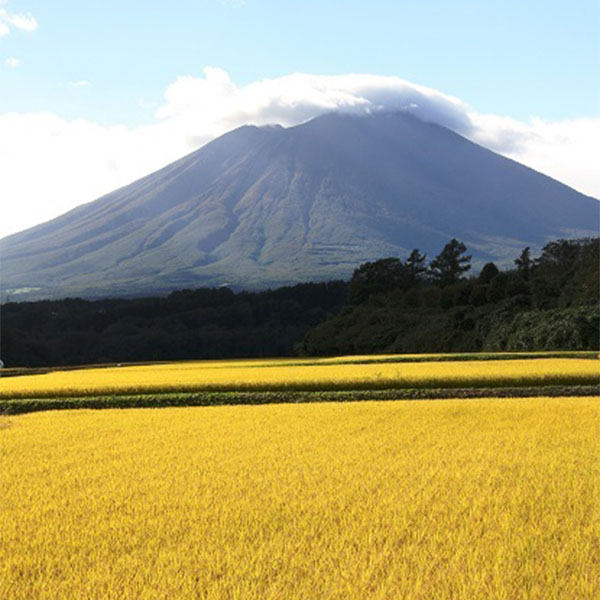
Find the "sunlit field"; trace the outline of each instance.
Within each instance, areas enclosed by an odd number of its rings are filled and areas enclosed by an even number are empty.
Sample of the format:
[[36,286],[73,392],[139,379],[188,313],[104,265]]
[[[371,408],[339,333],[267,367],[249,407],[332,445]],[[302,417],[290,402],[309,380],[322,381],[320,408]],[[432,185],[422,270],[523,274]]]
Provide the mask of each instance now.
[[0,418],[0,598],[19,600],[76,598],[287,599],[592,599],[600,596],[599,578],[600,406],[596,398],[538,398],[191,408],[149,410],[55,411]]
[[472,387],[562,385],[592,385],[600,382],[600,360],[588,358],[557,358],[417,362],[362,362],[358,359],[316,362],[262,361],[205,361],[58,371],[43,374],[1,378],[0,383],[2,397],[7,398],[71,396],[83,395],[182,392],[200,390],[330,390],[441,387]]

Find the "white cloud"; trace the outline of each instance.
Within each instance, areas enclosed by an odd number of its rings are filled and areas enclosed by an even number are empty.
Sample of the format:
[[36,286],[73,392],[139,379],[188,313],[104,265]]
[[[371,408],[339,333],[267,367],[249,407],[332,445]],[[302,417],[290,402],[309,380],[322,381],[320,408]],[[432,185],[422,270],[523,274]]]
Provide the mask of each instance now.
[[180,77],[166,88],[164,102],[155,112],[155,120],[142,127],[104,126],[82,119],[70,121],[50,113],[0,114],[0,196],[10,202],[10,218],[0,220],[0,236],[39,223],[140,177],[195,149],[219,135],[240,125],[279,123],[285,126],[296,125],[327,111],[371,112],[385,110],[407,110],[426,120],[444,125],[481,144],[549,175],[590,195],[600,197],[600,182],[597,177],[596,157],[600,155],[600,117],[551,122],[534,119],[524,122],[503,116],[477,113],[459,99],[397,78],[365,75],[318,76],[299,73],[237,86],[222,68],[205,68],[203,77]]
[[600,154],[600,118],[596,117],[550,122],[535,118],[528,125],[528,130],[522,135],[515,146],[503,153],[501,146],[498,151],[510,157],[596,198],[600,198],[600,178],[598,174],[598,158]]
[[161,132],[156,127],[132,129],[121,126],[106,127],[87,120],[66,120],[52,113],[7,113],[0,116],[0,192],[5,216],[0,221],[0,237],[50,219],[80,204],[93,199],[166,164],[186,152],[184,144],[173,144],[176,140],[165,139],[164,146],[161,140]]
[[12,69],[17,68],[21,65],[21,60],[15,57],[9,57],[5,59],[4,63],[7,67]]
[[84,80],[79,80],[75,81],[71,81],[67,84],[71,87],[78,88],[86,87],[90,87],[91,85],[90,81]]
[[432,89],[417,85],[398,78],[367,75],[320,76],[298,73],[273,79],[266,79],[240,87],[233,82],[225,71],[219,68],[206,67],[202,78],[188,76],[179,78],[166,89],[165,102],[155,113],[157,118],[188,134],[191,143],[200,143],[242,124],[251,123],[258,125],[277,123],[287,126],[295,125],[328,111],[373,112],[380,110],[409,110],[425,120],[436,121],[463,133],[471,128],[466,105],[457,99]]
[[[31,14],[13,13],[10,12],[6,9],[0,7],[0,37],[9,33],[12,28],[28,32],[35,31],[39,26],[38,22]],[[5,5],[7,2],[0,2],[0,5]]]
[[13,26],[14,28],[29,32],[35,31],[39,26],[37,20],[30,14],[12,14],[5,12],[4,16],[5,20],[8,24]]

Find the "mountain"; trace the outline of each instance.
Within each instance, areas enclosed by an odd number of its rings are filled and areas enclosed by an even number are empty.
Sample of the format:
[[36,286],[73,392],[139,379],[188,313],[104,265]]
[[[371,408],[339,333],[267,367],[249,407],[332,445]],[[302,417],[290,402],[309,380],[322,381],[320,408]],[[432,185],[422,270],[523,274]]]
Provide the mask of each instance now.
[[465,243],[477,262],[510,263],[525,245],[537,249],[552,238],[598,235],[599,202],[537,172],[475,144],[444,127],[421,121],[405,112],[358,116],[332,113],[291,128],[245,126],[228,133],[187,156],[150,175],[46,223],[0,240],[4,297],[12,300],[72,296],[90,297],[160,293],[179,288],[227,285],[257,289],[297,282],[348,277],[361,262],[393,255],[405,256],[415,246],[433,256],[454,236]]

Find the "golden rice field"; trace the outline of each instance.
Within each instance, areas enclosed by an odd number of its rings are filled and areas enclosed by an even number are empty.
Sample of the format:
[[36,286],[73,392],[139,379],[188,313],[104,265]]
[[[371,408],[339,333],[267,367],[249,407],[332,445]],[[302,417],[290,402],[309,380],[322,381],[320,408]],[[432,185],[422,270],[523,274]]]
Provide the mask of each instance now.
[[[599,569],[600,405],[596,398],[555,398],[346,403],[192,408],[45,412],[0,419],[0,598],[13,600],[64,599],[366,600],[465,600],[490,599],[589,600],[600,597]],[[177,370],[190,384],[199,382],[197,366]],[[113,372],[113,377],[93,379],[91,385],[102,386],[130,376]],[[215,370],[206,370],[206,379],[220,381]]]
[[473,387],[596,384],[600,381],[600,360],[587,358],[554,358],[466,361],[384,363],[370,363],[350,362],[346,360],[313,362],[265,361],[204,361],[72,370],[4,378],[0,379],[0,390],[3,398],[70,396],[109,394],[176,392],[203,390],[267,390],[290,389],[308,390],[443,387]]

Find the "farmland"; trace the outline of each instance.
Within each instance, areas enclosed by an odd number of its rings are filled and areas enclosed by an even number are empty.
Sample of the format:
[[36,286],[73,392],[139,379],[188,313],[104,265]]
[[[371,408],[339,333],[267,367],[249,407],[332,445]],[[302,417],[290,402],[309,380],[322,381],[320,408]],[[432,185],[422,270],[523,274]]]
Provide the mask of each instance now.
[[255,403],[274,395],[274,401],[303,401],[307,399],[360,399],[371,392],[382,394],[384,398],[488,396],[509,390],[511,395],[530,395],[534,392],[555,396],[575,387],[577,393],[597,393],[600,376],[600,363],[595,355],[570,353],[560,356],[529,355],[523,358],[516,355],[466,355],[456,357],[444,355],[416,356],[344,357],[333,359],[307,359],[196,361],[50,371],[46,373],[28,374],[0,379],[0,408],[8,412],[20,412],[32,409],[78,406],[153,406],[179,404],[212,404],[211,398],[220,398],[213,403],[227,403],[227,395],[233,403],[245,403],[239,399],[248,398],[248,403]]
[[353,356],[333,358],[181,362],[35,371],[6,369],[0,381],[0,596],[18,600],[119,598],[287,599],[469,599],[477,598],[592,599],[600,593],[597,565],[600,558],[600,449],[599,361],[595,353],[510,354]]
[[595,398],[537,398],[398,402],[330,403],[295,405],[182,408],[158,410],[51,411],[3,418],[0,437],[2,467],[0,471],[0,597],[18,600],[66,598],[319,598],[460,599],[485,598],[597,598],[600,524],[598,508],[600,409]]

